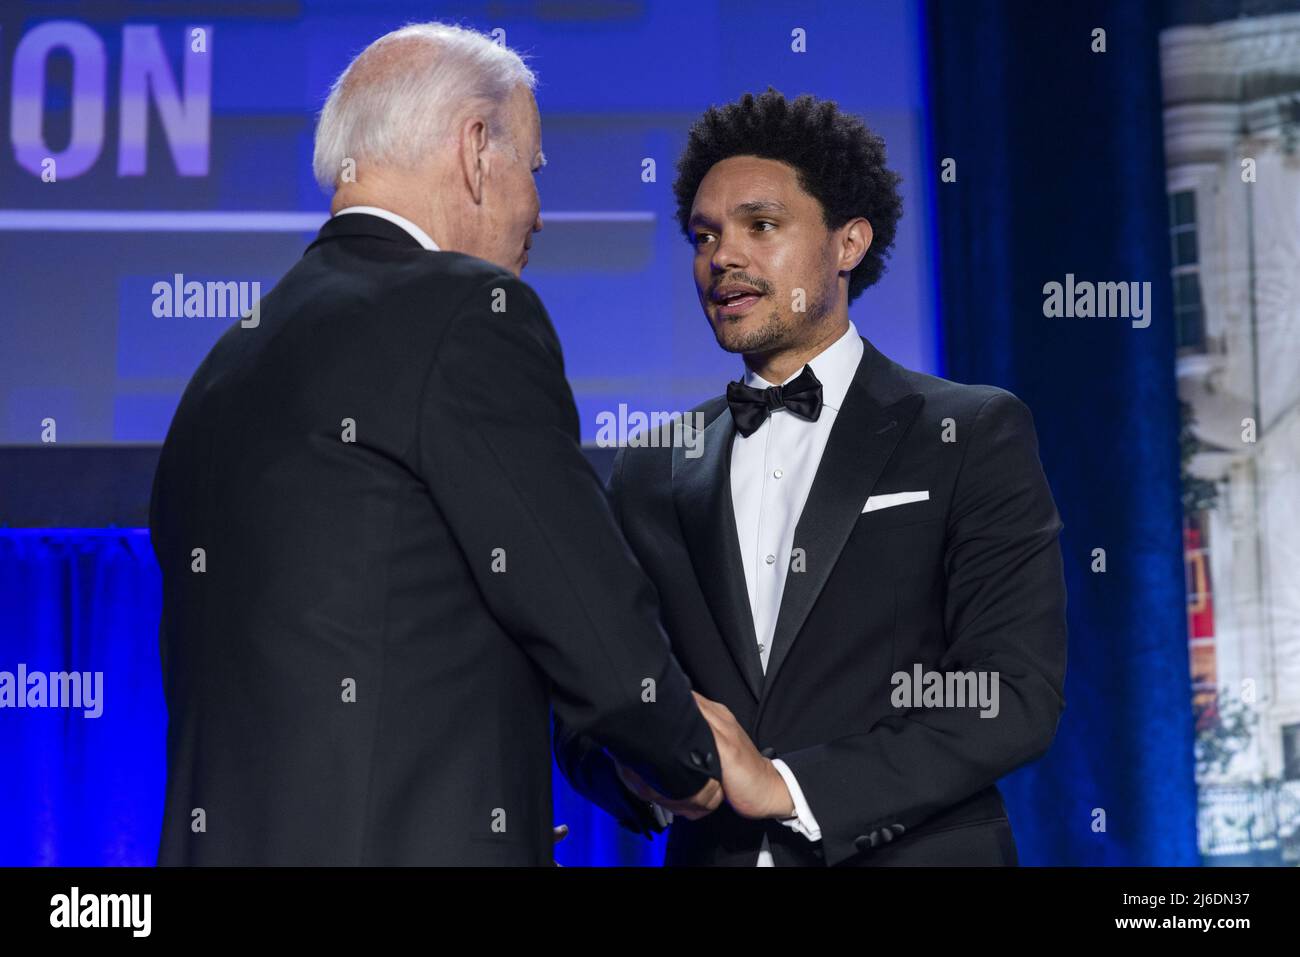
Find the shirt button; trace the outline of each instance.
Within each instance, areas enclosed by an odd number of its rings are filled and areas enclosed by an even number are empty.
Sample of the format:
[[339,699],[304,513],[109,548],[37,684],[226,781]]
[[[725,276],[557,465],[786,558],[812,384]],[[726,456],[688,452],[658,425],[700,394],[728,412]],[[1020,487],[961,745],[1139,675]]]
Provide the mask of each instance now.
[[778,468],[773,471],[773,477],[776,479],[780,479],[783,475],[783,469]]
[[765,562],[770,565],[775,562],[775,556],[770,554],[765,557]]

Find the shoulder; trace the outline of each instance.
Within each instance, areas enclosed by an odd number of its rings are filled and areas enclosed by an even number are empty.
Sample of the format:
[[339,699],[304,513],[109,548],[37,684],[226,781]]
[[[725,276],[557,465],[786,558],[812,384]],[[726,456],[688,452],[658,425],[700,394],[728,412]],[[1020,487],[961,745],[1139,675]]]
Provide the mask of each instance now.
[[911,432],[922,440],[929,436],[940,436],[946,448],[955,449],[959,462],[966,462],[960,473],[969,477],[993,468],[1002,481],[1010,482],[1022,468],[1037,467],[1038,438],[1033,417],[1027,404],[1010,390],[986,384],[964,384],[921,373],[908,373],[913,387],[925,400]]
[[912,391],[922,395],[927,406],[949,413],[975,414],[987,403],[993,400],[1008,402],[1020,402],[1018,398],[1008,390],[992,385],[962,383],[895,365],[900,376]]
[[[346,247],[349,256],[330,255],[336,246],[313,247],[267,298],[269,303],[281,304],[289,316],[330,317],[345,322],[347,328],[374,332],[374,320],[382,319],[383,327],[411,341],[419,352],[428,342],[436,342],[459,320],[468,316],[498,315],[515,319],[522,313],[542,320],[546,317],[536,293],[508,270],[477,257],[449,251],[428,251],[376,242],[357,253],[355,245]],[[355,324],[357,314],[368,320],[365,324]]]
[[558,336],[538,294],[527,283],[504,268],[475,257],[450,251],[419,257],[418,267],[412,267],[393,277],[392,294],[404,304],[406,316],[439,328],[440,349],[459,356],[469,349],[471,353],[536,355],[539,350],[562,367],[563,359]]
[[388,278],[393,290],[402,293],[417,291],[427,296],[425,302],[428,307],[447,309],[454,313],[484,309],[502,314],[521,304],[533,309],[541,309],[540,298],[528,284],[504,268],[479,258],[460,253],[440,251],[431,255],[421,255],[402,265]]
[[972,425],[979,423],[982,427],[988,420],[1019,419],[1028,422],[1032,429],[1032,417],[1026,404],[1016,395],[1007,389],[987,384],[965,384],[895,365],[897,372],[911,391],[921,395],[924,401],[920,415],[927,420],[941,423],[946,419]]

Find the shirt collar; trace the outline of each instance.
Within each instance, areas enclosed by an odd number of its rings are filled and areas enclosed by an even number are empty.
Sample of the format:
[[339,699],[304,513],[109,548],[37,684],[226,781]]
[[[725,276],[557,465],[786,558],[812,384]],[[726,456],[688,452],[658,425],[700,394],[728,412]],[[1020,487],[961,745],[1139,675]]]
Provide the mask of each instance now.
[[[808,362],[823,388],[823,406],[831,408],[838,412],[851,385],[864,351],[863,342],[854,324],[850,319],[847,331],[837,340]],[[750,387],[762,389],[773,385],[746,367],[744,382]],[[800,367],[785,382],[791,381],[804,370]]]
[[404,217],[385,209],[372,206],[351,206],[334,213],[335,217],[353,213],[359,213],[371,215],[384,219],[402,228],[416,240],[424,249],[432,251],[439,251],[439,247],[419,226]]

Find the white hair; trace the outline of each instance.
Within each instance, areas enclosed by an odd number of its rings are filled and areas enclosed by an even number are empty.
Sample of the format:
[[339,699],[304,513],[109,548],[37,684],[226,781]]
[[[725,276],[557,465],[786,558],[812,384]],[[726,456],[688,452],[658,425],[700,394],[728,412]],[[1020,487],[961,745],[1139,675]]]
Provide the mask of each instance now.
[[519,54],[479,32],[457,26],[432,22],[407,25],[374,41],[354,59],[334,83],[318,120],[312,168],[317,181],[324,190],[334,188],[346,159],[411,167],[428,156],[430,150],[453,132],[454,122],[476,101],[487,106],[490,133],[501,133],[499,114],[503,103],[518,85],[535,90],[536,78]]

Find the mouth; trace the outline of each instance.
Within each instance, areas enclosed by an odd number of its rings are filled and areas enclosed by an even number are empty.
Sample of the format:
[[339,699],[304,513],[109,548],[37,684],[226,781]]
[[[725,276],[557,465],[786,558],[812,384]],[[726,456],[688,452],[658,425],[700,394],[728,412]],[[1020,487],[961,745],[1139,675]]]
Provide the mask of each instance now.
[[715,305],[717,316],[728,318],[733,318],[746,314],[764,295],[751,287],[730,285],[721,287],[713,292],[710,298]]

